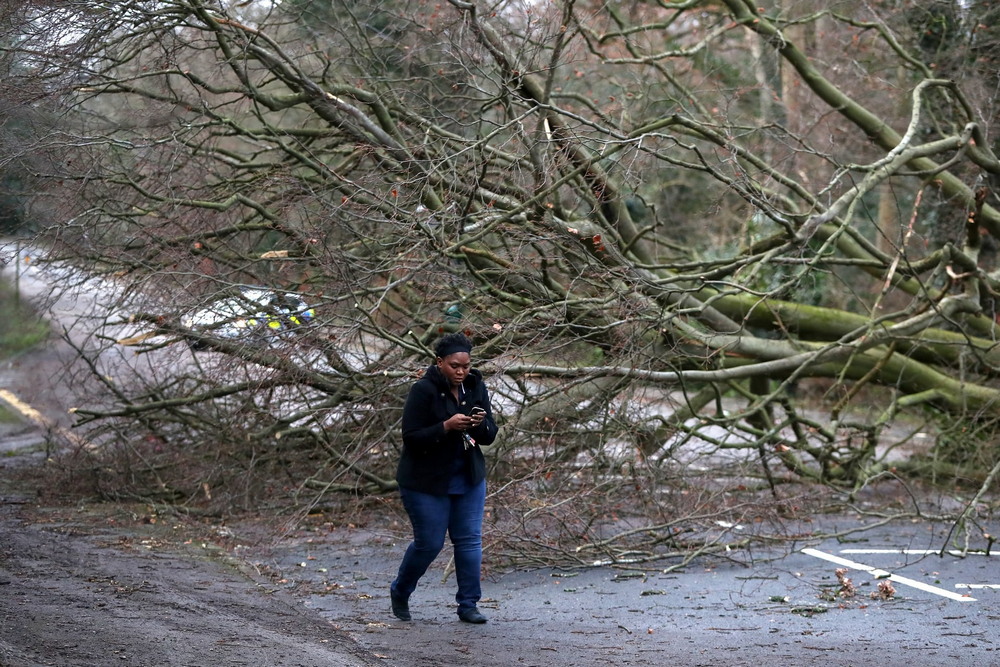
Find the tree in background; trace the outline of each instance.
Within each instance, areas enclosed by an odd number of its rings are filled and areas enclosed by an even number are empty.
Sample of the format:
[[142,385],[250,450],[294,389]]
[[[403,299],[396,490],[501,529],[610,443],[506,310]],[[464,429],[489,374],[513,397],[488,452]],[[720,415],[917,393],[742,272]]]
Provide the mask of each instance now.
[[45,146],[33,140],[50,132],[47,94],[29,77],[33,69],[25,56],[18,53],[17,46],[31,30],[30,21],[26,22],[8,7],[0,8],[0,111],[0,235],[8,236],[20,232],[27,232],[28,210],[32,194],[38,194],[31,175],[45,171]]
[[[33,25],[73,25],[69,34],[35,33],[8,48],[64,112],[56,142],[68,156],[49,193],[70,192],[65,210],[43,237],[60,258],[108,278],[122,298],[80,352],[102,391],[76,410],[112,476],[96,483],[181,500],[251,505],[261,493],[290,487],[309,505],[337,490],[376,492],[391,489],[402,398],[441,332],[461,328],[473,336],[505,429],[495,462],[509,519],[546,524],[553,545],[588,542],[581,558],[627,551],[658,556],[695,517],[758,518],[792,503],[803,480],[855,490],[887,473],[883,456],[923,432],[934,433],[935,471],[964,462],[989,471],[997,412],[993,239],[998,235],[994,43],[990,4],[678,2],[606,4],[583,2],[243,2],[27,2],[19,16]],[[185,319],[243,285],[302,295],[316,311],[310,325],[253,342],[189,327]],[[642,514],[644,531],[618,531],[609,517]],[[787,501],[763,510],[756,493]],[[527,539],[516,552],[531,558],[537,546]]]

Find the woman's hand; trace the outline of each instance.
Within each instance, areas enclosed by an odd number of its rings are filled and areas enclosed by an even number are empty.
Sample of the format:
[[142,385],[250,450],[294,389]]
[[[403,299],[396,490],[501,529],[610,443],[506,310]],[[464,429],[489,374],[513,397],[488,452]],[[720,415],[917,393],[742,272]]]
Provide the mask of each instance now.
[[484,422],[486,414],[485,410],[477,407],[473,409],[471,416],[460,413],[457,413],[444,422],[444,427],[446,431],[458,430],[462,431],[477,427]]
[[474,417],[458,413],[457,413],[444,422],[444,427],[446,431],[455,431],[453,430],[463,431],[473,427],[481,423],[482,419],[481,416],[477,422]]

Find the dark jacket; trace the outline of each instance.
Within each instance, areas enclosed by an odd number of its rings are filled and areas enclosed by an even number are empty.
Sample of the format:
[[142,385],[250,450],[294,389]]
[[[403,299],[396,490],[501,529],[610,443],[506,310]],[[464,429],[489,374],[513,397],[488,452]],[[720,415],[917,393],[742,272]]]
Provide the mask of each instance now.
[[[444,376],[435,364],[410,388],[405,405],[402,420],[403,451],[398,465],[396,479],[401,487],[436,495],[446,495],[457,458],[462,461],[467,481],[473,486],[485,478],[485,461],[480,447],[493,444],[497,433],[497,427],[493,419],[488,393],[480,372],[473,368],[463,382],[464,391],[456,401]],[[468,432],[477,445],[466,448],[461,431],[445,432],[443,422],[458,412],[469,414],[476,405],[486,410],[486,417],[480,425]]]

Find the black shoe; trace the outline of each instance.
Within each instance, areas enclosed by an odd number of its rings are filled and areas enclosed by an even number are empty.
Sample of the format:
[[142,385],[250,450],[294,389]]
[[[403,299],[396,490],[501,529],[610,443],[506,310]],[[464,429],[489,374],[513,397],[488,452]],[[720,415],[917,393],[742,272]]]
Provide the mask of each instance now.
[[408,606],[408,599],[400,597],[390,591],[391,607],[392,613],[399,619],[405,621],[411,620],[411,615]]
[[487,622],[487,618],[475,607],[459,610],[458,615],[461,621],[474,624],[482,624]]

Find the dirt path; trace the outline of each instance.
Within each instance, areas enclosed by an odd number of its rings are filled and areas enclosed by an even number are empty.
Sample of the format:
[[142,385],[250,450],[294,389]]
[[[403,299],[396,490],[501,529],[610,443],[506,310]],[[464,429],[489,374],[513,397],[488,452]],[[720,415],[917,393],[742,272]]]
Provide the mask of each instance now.
[[107,665],[150,666],[286,666],[371,665],[364,651],[317,614],[304,608],[287,594],[252,579],[217,558],[200,558],[190,552],[179,551],[135,532],[112,527],[96,533],[92,521],[80,525],[59,516],[48,516],[28,498],[6,495],[0,499],[0,666],[17,667],[44,665],[101,667]]
[[[149,515],[149,507],[82,503],[69,507],[43,506],[26,468],[42,463],[47,432],[64,420],[58,409],[48,410],[49,429],[26,420],[0,424],[0,667],[32,667],[40,665],[101,667],[120,664],[135,667],[193,666],[350,667],[377,664],[364,649],[320,615],[222,549],[215,528],[186,520],[172,521]],[[59,396],[59,389],[48,386],[48,379],[57,378],[61,355],[53,349],[30,353],[0,366],[3,387],[34,407]]]

